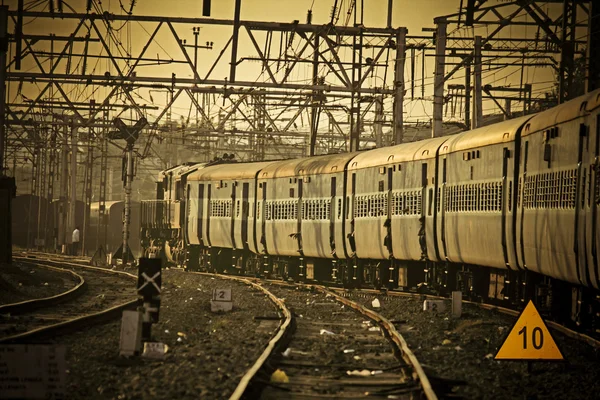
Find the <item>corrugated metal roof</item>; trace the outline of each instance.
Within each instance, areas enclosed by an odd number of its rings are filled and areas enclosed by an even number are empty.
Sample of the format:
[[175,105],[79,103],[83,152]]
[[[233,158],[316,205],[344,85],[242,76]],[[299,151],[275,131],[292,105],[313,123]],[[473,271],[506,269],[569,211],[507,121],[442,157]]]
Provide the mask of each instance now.
[[440,145],[450,138],[447,136],[392,146],[384,147],[371,150],[360,153],[350,162],[348,169],[353,170],[396,163],[409,161],[429,159],[435,157],[436,152]]
[[299,176],[304,176],[308,175],[334,173],[343,171],[347,162],[354,157],[357,153],[342,153],[340,154],[324,155],[305,158],[287,160],[276,162],[266,168],[260,172],[259,178],[264,179]]
[[250,179],[255,177],[258,171],[274,163],[275,162],[256,162],[254,163],[232,163],[215,165],[200,169],[197,171],[190,174],[187,179],[189,181],[205,181],[245,179]]
[[443,145],[440,150],[440,154],[446,154],[458,151],[466,150],[501,143],[513,141],[518,131],[528,120],[532,119],[532,115],[529,115],[504,121],[454,135],[449,138],[448,142]]

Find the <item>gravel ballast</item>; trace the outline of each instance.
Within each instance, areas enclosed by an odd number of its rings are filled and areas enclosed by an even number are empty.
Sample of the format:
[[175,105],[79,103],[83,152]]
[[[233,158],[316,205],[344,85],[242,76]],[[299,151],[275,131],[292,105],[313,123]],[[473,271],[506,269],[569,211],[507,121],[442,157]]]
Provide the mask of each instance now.
[[[153,325],[152,334],[155,341],[167,344],[169,348],[164,359],[159,360],[136,357],[127,359],[119,356],[120,321],[90,328],[55,341],[67,345],[67,398],[75,399],[220,399],[229,397],[242,377],[263,351],[277,326],[270,330],[260,329],[261,320],[254,317],[277,315],[277,308],[263,293],[245,284],[171,269],[163,272],[163,287],[159,323]],[[234,309],[228,313],[212,313],[209,308],[213,289],[232,288]]]
[[[360,295],[354,293],[347,296],[370,308],[373,298],[379,298],[382,307],[376,310],[393,322],[425,369],[430,379],[441,378],[448,380],[465,381],[464,385],[457,384],[450,389],[455,395],[470,399],[580,399],[596,397],[600,391],[598,350],[584,342],[577,340],[551,329],[551,334],[568,362],[532,362],[532,371],[528,374],[526,361],[495,361],[494,357],[516,321],[516,317],[464,303],[462,317],[453,321],[449,311],[441,313],[423,311],[423,301],[419,296],[403,297]],[[446,300],[447,310],[451,303]]]

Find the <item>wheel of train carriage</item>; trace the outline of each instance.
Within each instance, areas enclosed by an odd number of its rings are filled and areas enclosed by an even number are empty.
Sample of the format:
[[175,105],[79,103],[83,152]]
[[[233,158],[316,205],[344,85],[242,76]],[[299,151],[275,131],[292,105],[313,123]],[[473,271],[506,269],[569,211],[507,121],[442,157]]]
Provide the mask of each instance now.
[[201,249],[198,258],[199,269],[203,271],[209,272],[213,272],[211,266],[209,262],[210,259],[208,254],[205,249]]

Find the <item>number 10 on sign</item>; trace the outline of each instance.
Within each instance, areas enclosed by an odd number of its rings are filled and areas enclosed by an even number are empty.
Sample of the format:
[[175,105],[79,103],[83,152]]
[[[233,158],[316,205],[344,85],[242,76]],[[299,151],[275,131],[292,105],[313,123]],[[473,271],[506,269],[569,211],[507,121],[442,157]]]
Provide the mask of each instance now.
[[494,358],[498,360],[563,360],[564,358],[534,304],[530,301],[521,314]]

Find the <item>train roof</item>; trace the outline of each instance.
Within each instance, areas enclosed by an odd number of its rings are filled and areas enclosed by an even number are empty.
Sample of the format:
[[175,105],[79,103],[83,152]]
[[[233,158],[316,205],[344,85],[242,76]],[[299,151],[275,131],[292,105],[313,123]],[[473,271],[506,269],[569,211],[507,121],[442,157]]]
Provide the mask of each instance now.
[[206,164],[206,162],[189,162],[183,164],[177,165],[159,172],[158,177],[159,180],[162,180],[167,174],[176,175],[184,173],[190,169],[198,168]]
[[449,138],[445,137],[429,139],[397,145],[379,148],[359,153],[352,160],[347,170],[354,170],[409,161],[422,160],[435,157],[436,152],[440,145]]
[[514,141],[519,130],[528,120],[532,119],[532,115],[528,115],[500,122],[450,136],[447,143],[442,146],[440,150],[440,154],[446,154],[454,152],[487,146],[501,143]]
[[259,177],[264,179],[303,176],[317,174],[321,174],[334,173],[343,171],[346,165],[357,153],[341,153],[339,154],[324,155],[295,159],[285,160],[273,163],[262,170]]
[[592,111],[600,107],[600,89],[590,92],[588,95],[587,103],[586,108],[587,111]]
[[522,136],[526,136],[543,130],[553,126],[573,120],[585,114],[588,106],[588,99],[593,98],[595,92],[592,92],[585,95],[581,96],[557,106],[537,114],[527,123],[522,133]]
[[187,177],[188,181],[209,181],[229,179],[248,179],[255,178],[258,171],[274,163],[275,162],[236,163],[219,164],[200,169],[192,173]]

